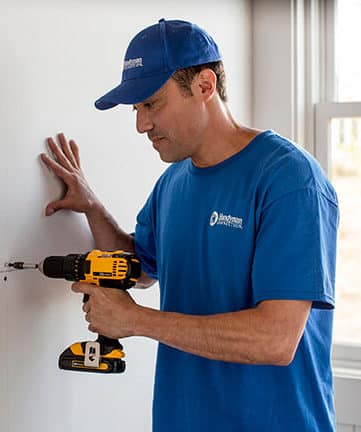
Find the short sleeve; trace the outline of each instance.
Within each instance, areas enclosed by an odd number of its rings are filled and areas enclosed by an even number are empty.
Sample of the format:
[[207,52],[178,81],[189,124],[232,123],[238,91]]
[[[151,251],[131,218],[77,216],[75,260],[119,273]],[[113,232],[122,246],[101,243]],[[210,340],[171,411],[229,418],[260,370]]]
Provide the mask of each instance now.
[[336,241],[338,221],[339,216],[337,203],[329,199],[316,189],[306,188],[290,192],[269,204],[262,210],[256,236],[256,245],[252,270],[252,286],[255,305],[261,301],[272,299],[309,300],[313,302],[313,307],[327,309],[334,307],[335,266],[336,254]]
[[137,222],[134,235],[135,248],[135,252],[141,262],[142,270],[154,279],[158,279],[157,272],[156,250],[155,231],[155,214],[153,210],[154,203],[153,202],[153,193],[152,193],[144,206],[137,216]]

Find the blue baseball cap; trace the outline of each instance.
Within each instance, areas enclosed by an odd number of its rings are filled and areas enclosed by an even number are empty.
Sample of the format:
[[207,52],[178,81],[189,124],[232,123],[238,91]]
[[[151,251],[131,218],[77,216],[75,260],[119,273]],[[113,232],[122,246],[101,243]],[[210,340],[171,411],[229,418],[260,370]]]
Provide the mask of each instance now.
[[125,54],[121,83],[96,101],[95,106],[102,111],[120,104],[134,104],[144,101],[158,91],[177,70],[189,67],[221,60],[220,52],[214,40],[203,30],[196,25],[185,21],[160,19],[158,23],[148,27],[137,34],[131,41]]

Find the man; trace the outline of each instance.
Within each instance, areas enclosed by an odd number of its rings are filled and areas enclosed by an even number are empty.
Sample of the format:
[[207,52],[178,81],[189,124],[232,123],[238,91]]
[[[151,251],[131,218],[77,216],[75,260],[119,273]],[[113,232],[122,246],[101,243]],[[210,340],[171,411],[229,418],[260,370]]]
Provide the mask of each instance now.
[[97,101],[96,108],[107,109],[121,103],[133,105],[136,112],[138,133],[146,133],[163,161],[172,163],[158,181],[138,217],[134,236],[123,232],[91,191],[80,168],[79,150],[74,141],[67,142],[63,134],[59,135],[60,147],[49,137],[49,145],[57,161],[42,154],[43,161],[68,185],[65,197],[48,205],[47,216],[62,207],[85,213],[98,248],[135,251],[141,261],[143,273],[138,285],[145,288],[158,279],[160,288],[160,311],[136,304],[128,293],[79,283],[73,284],[73,291],[89,294],[90,300],[83,306],[90,330],[114,338],[145,336],[159,341],[154,393],[153,428],[154,432],[219,430],[224,432],[307,431],[332,432],[335,426],[330,358],[334,296],[335,255],[338,210],[336,194],[314,159],[302,149],[274,132],[250,129],[236,123],[227,107],[223,67],[217,45],[207,33],[191,23],[161,20],[135,36],[127,50],[121,84]]

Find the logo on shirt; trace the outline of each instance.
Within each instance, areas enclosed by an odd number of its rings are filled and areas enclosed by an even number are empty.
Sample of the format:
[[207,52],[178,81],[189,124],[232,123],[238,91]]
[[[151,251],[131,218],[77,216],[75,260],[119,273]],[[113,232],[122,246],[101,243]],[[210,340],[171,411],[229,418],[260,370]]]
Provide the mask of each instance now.
[[136,58],[134,59],[129,59],[124,61],[124,65],[123,69],[126,70],[138,67],[143,67],[143,58]]
[[210,226],[212,227],[218,225],[222,225],[231,228],[239,229],[243,229],[243,218],[237,217],[230,215],[225,215],[222,213],[218,213],[217,211],[213,211],[210,218]]

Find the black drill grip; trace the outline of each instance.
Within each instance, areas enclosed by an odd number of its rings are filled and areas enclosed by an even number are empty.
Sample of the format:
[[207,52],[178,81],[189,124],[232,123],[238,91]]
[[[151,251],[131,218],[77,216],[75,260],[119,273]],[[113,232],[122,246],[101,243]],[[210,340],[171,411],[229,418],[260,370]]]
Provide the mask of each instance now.
[[107,354],[108,353],[115,349],[118,349],[123,350],[123,346],[120,343],[118,339],[112,339],[105,336],[99,334],[97,339],[96,341],[100,343],[101,351],[101,355]]

